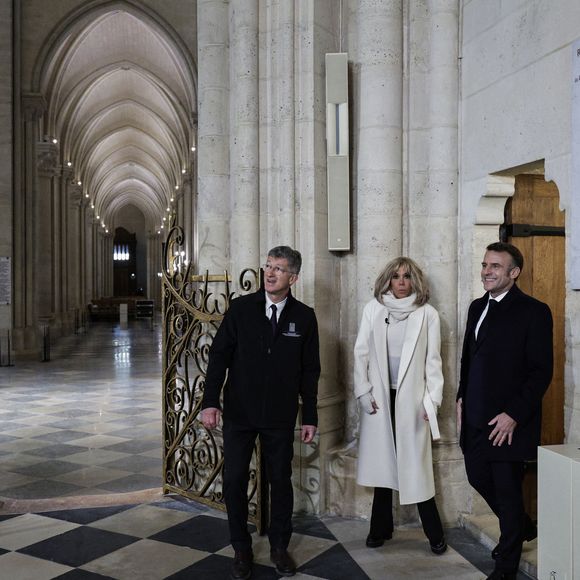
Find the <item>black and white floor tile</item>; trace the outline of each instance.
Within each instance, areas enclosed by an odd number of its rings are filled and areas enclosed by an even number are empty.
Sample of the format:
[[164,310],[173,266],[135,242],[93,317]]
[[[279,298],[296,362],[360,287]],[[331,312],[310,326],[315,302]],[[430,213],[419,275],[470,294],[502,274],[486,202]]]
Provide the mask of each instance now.
[[[135,320],[125,329],[109,325],[94,325],[84,334],[63,339],[52,349],[51,362],[27,361],[0,370],[0,580],[97,579],[138,580],[179,579],[198,580],[228,578],[234,552],[229,545],[225,514],[179,497],[161,496],[161,331]],[[365,547],[368,522],[334,517],[296,516],[290,550],[298,564],[298,580],[428,579],[480,580],[492,571],[490,553],[461,528],[447,530],[450,548],[443,556],[433,556],[420,529],[397,529],[393,539],[374,551]],[[268,538],[255,535],[253,580],[280,578],[269,560]]]

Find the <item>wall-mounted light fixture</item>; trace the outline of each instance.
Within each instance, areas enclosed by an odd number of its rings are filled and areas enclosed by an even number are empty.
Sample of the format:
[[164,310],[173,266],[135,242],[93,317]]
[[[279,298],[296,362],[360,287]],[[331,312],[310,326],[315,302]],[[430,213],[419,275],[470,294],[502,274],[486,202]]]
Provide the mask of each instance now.
[[350,234],[350,186],[349,163],[349,125],[348,102],[348,53],[328,53],[325,58],[326,70],[326,134],[327,156],[328,238],[328,249],[332,251],[347,251],[351,249]]

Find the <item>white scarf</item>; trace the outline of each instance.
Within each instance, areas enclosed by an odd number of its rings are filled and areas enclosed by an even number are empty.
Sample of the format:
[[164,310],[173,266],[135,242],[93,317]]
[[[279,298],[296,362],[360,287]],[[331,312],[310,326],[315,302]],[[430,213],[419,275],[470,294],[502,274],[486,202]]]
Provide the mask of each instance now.
[[387,293],[382,295],[382,302],[389,312],[389,316],[392,316],[395,320],[400,321],[404,320],[420,306],[415,303],[417,297],[415,293],[413,293],[407,297],[398,299],[394,295],[390,290]]

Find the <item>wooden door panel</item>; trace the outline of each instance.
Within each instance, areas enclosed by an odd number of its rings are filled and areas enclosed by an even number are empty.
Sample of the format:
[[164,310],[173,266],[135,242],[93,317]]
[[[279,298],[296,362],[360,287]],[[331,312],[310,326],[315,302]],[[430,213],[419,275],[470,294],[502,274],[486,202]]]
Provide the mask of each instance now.
[[[524,267],[517,283],[521,290],[548,304],[552,312],[554,323],[554,373],[552,382],[543,400],[543,411],[541,445],[562,443],[564,439],[564,378],[565,356],[564,314],[565,306],[565,238],[557,236],[532,236],[512,238],[508,240],[519,248],[524,256]],[[543,176],[531,175],[516,176],[515,194],[506,207],[506,223],[513,223],[564,227],[565,215],[559,208],[559,194],[554,182],[545,182]],[[531,464],[526,472],[524,487],[526,509],[531,517],[535,519],[537,511],[536,507],[537,487],[535,466]]]

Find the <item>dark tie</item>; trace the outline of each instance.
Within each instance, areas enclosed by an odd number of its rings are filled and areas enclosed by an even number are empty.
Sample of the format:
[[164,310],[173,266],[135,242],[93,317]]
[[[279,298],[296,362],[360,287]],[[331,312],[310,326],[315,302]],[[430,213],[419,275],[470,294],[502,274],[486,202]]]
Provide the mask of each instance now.
[[269,307],[272,311],[271,318],[270,316],[270,321],[272,329],[273,336],[275,336],[277,331],[278,324],[277,317],[277,308],[275,304],[273,304]]
[[480,341],[485,336],[488,331],[490,321],[493,317],[498,305],[497,301],[493,299],[489,299],[488,304],[488,309],[486,315],[481,324],[478,333],[477,337],[477,341]]

